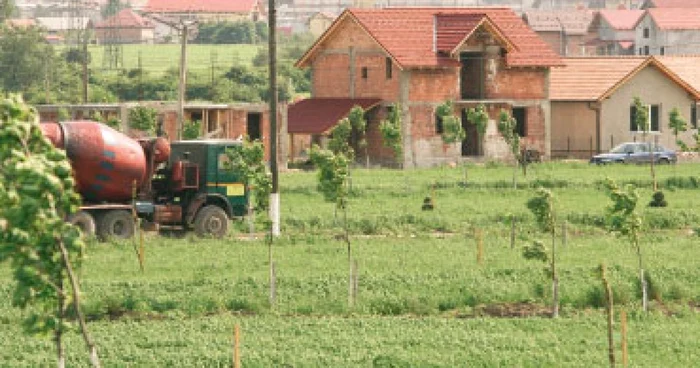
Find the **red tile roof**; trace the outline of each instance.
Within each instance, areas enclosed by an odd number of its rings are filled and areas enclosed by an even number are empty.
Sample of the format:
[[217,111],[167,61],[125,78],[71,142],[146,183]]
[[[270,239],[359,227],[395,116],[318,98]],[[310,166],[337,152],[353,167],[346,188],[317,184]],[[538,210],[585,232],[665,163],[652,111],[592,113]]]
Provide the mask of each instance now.
[[659,29],[668,30],[682,30],[686,29],[691,30],[695,30],[700,29],[700,8],[685,9],[681,8],[652,8],[647,10],[648,14]]
[[658,8],[700,8],[700,0],[652,0],[651,3],[653,7]]
[[[380,45],[391,55],[400,68],[431,67],[453,67],[459,65],[456,60],[448,56],[436,53],[438,39],[442,47],[453,43],[459,38],[457,34],[445,35],[435,34],[437,18],[443,19],[447,16],[474,16],[485,15],[499,29],[497,29],[515,49],[507,53],[506,62],[508,66],[526,66],[545,67],[562,65],[560,57],[509,8],[385,8],[381,9],[347,9],[297,63],[298,66],[304,66],[309,58],[326,38],[346,19],[353,19]],[[462,39],[468,35],[469,25],[473,23],[473,18],[464,26]],[[456,32],[453,27],[445,27],[450,32]]]
[[665,62],[663,58],[638,56],[624,57],[617,57],[592,57],[570,58],[565,59],[566,66],[562,68],[553,68],[550,73],[550,100],[555,101],[598,101],[607,97],[641,70],[650,65],[654,66],[698,99],[700,95],[698,91],[700,84],[700,72],[695,72],[694,67],[700,58],[674,58],[676,65]]
[[638,21],[644,14],[644,10],[611,10],[608,9],[599,11],[599,16],[606,20],[611,27],[616,30],[632,30],[635,26]]
[[593,12],[586,10],[577,10],[573,11],[569,10],[550,11],[540,10],[532,10],[524,13],[523,18],[528,25],[536,32],[559,32],[563,30],[566,34],[573,35],[583,35],[587,33],[593,18]]
[[135,13],[132,9],[127,8],[122,10],[113,16],[95,24],[95,28],[99,29],[110,28],[154,28],[153,22]]
[[463,41],[466,35],[474,31],[477,26],[479,26],[485,17],[485,14],[438,14],[436,18],[436,27],[437,31],[436,40],[436,50],[449,53]]
[[150,0],[144,9],[145,12],[166,13],[200,12],[207,13],[246,13],[255,10],[258,5],[258,0]]
[[659,55],[653,57],[658,60],[671,71],[698,91],[700,91],[700,56],[657,56]]
[[345,118],[353,107],[358,105],[367,110],[377,105],[382,100],[368,98],[358,99],[336,98],[309,98],[290,105],[288,109],[288,132],[295,134],[323,134],[336,125],[341,119]]

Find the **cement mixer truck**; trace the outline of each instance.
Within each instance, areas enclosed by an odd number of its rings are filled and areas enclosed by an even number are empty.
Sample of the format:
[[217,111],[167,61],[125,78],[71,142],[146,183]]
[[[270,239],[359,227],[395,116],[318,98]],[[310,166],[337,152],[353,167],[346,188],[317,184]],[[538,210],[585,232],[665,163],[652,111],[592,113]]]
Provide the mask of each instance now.
[[169,142],[163,137],[135,140],[105,125],[91,121],[73,121],[56,123],[42,123],[41,128],[44,135],[57,147],[65,150],[73,168],[77,190],[83,198],[83,206],[68,220],[80,227],[84,233],[103,239],[113,238],[122,239],[133,237],[136,228],[135,217],[140,218],[146,228],[173,227],[195,231],[198,235],[220,237],[226,235],[232,218],[242,216],[247,212],[248,194],[239,174],[227,166],[228,158],[226,150],[240,148],[240,142],[232,140],[200,140]]

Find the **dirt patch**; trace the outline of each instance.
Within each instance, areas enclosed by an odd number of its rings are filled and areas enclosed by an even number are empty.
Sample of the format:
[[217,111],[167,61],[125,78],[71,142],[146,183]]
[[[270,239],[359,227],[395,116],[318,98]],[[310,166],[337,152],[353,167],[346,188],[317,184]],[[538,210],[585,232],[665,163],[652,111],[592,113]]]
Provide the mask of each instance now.
[[697,312],[700,312],[700,301],[690,301],[689,303],[689,307],[693,310]]
[[522,302],[517,303],[512,303],[492,304],[480,306],[476,308],[475,313],[478,315],[505,318],[516,318],[539,317],[550,317],[552,314],[551,308],[532,303]]

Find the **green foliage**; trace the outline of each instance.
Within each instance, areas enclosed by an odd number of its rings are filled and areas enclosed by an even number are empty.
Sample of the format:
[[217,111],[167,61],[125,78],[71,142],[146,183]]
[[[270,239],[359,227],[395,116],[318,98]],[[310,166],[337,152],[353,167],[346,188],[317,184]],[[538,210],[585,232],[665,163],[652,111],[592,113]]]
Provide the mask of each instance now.
[[233,22],[229,21],[208,23],[204,23],[199,26],[198,33],[194,43],[211,44],[257,44],[267,42],[268,34],[266,23],[262,22],[255,22],[248,20]]
[[516,130],[517,126],[517,122],[506,110],[501,110],[499,117],[498,129],[500,133],[510,148],[512,153],[518,161],[520,158],[520,137]]
[[1,25],[15,13],[16,7],[13,0],[0,0],[0,25]]
[[70,119],[71,119],[71,115],[69,111],[65,108],[64,107],[60,107],[57,112],[58,120],[60,122],[66,121]]
[[634,120],[635,125],[638,131],[644,132],[645,134],[649,132],[650,128],[650,123],[648,109],[647,104],[646,106],[640,98],[635,96],[633,99],[633,104],[635,113]]
[[25,325],[26,331],[43,333],[65,329],[59,308],[60,301],[64,296],[69,303],[72,299],[70,289],[61,285],[68,285],[66,272],[59,245],[63,244],[68,252],[70,262],[75,266],[79,265],[83,247],[78,228],[65,222],[65,218],[76,210],[81,199],[73,189],[74,185],[71,166],[64,152],[53,147],[49,141],[42,135],[35,110],[25,104],[19,96],[13,96],[0,101],[0,139],[3,143],[0,149],[0,262],[10,261],[16,283],[12,301],[15,306],[30,309]]
[[365,118],[364,109],[360,106],[354,106],[349,113],[347,118],[352,126],[353,131],[357,133],[360,137],[358,144],[359,147],[363,148],[367,146],[366,131],[367,126],[367,122]]
[[328,143],[328,148],[335,154],[342,154],[351,161],[354,159],[354,151],[349,142],[353,128],[349,119],[344,117],[331,131]]
[[550,190],[543,188],[539,188],[536,193],[536,195],[527,202],[527,208],[532,212],[536,219],[538,225],[542,231],[549,233],[555,232],[554,200],[553,194]]
[[183,139],[188,140],[196,139],[200,137],[201,133],[201,121],[185,121],[183,128]]
[[397,160],[402,161],[401,157],[403,152],[402,121],[401,123],[400,108],[396,103],[389,111],[389,117],[385,120],[381,121],[379,129],[381,133],[384,146],[388,147],[392,149]]
[[523,247],[522,251],[522,255],[524,259],[529,260],[533,260],[540,261],[546,264],[549,260],[548,251],[545,245],[540,241],[535,241],[531,244],[527,245]]
[[119,0],[109,0],[102,8],[101,12],[104,19],[112,16],[116,14],[123,9],[129,6],[126,4],[121,2],[123,1]]
[[675,106],[669,114],[669,127],[672,131],[676,139],[676,142],[682,151],[689,151],[689,147],[683,141],[678,138],[679,133],[687,131],[687,123],[681,114],[680,110]]
[[463,141],[466,137],[466,133],[461,124],[461,122],[458,117],[454,113],[454,109],[451,101],[447,101],[437,107],[436,112],[439,117],[442,121],[443,130],[442,139],[445,144],[451,144]]
[[231,149],[226,152],[230,161],[227,165],[229,168],[241,173],[244,183],[248,189],[248,193],[254,198],[248,200],[254,203],[257,210],[266,210],[269,206],[269,198],[272,188],[271,174],[268,172],[265,159],[263,143],[257,140],[251,142],[247,136],[241,146]]
[[627,185],[621,189],[612,179],[608,179],[605,183],[605,187],[608,196],[613,203],[607,209],[606,217],[608,229],[612,232],[628,237],[634,242],[638,241],[640,232],[642,228],[642,218],[636,211],[636,207],[639,200],[639,194],[633,185]]
[[348,173],[349,160],[342,152],[336,153],[330,150],[321,149],[317,146],[313,146],[310,154],[311,160],[318,169],[318,189],[323,195],[325,200],[329,202],[335,202],[337,207],[341,209],[345,205],[344,200],[347,195],[347,189],[345,184]]
[[467,118],[476,126],[479,136],[482,137],[485,135],[489,117],[484,104],[479,103],[476,108],[472,108],[468,109],[467,114]]
[[141,106],[137,106],[129,110],[129,121],[130,127],[147,133],[151,135],[155,133],[156,122],[157,116],[157,109]]

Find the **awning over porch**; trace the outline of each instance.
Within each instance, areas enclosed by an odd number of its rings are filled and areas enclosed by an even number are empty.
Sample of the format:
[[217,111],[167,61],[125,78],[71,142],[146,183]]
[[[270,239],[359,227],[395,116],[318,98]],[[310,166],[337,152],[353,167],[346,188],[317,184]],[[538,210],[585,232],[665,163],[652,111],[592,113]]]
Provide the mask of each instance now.
[[349,98],[309,98],[298,102],[288,107],[288,133],[293,134],[323,134],[333,127],[342,119],[346,117],[352,108],[356,105],[362,107],[365,111],[379,104],[382,99],[372,98],[351,99]]

